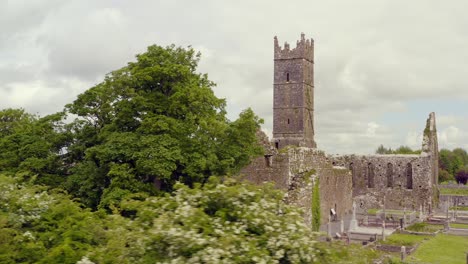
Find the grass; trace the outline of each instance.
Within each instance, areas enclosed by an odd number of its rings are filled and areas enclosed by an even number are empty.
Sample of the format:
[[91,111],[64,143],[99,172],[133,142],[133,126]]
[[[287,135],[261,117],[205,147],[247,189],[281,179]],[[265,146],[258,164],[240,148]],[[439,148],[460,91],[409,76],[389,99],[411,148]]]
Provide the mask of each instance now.
[[445,227],[442,225],[431,224],[423,223],[416,223],[412,225],[406,228],[406,229],[410,231],[421,232],[428,232],[432,233],[442,229]]
[[453,228],[468,229],[468,224],[452,223],[450,223],[450,227]]
[[[386,209],[386,211],[385,212],[387,217],[391,215],[404,215],[404,210],[398,210],[390,209]],[[377,213],[383,213],[383,211],[382,209],[370,208],[372,209],[368,209],[367,212],[368,215],[377,215]],[[407,214],[411,213],[411,211],[406,211],[406,215]]]
[[432,238],[433,236],[418,235],[404,234],[395,233],[386,238],[386,241],[380,241],[381,244],[389,245],[408,246],[415,246],[415,245],[420,243],[425,240]]
[[450,188],[440,188],[440,194],[443,195],[453,195],[464,196],[468,196],[468,188],[464,189]]
[[385,254],[384,252],[380,251],[367,247],[362,247],[361,245],[352,243],[348,246],[341,242],[337,242],[333,243],[329,243],[322,245],[329,250],[331,259],[329,263],[340,264],[356,264],[354,263],[366,264],[373,263],[374,260],[382,258]]
[[379,209],[371,208],[373,209],[368,209],[367,211],[368,215],[376,215],[377,213],[380,209]]
[[442,234],[438,234],[438,235],[429,240],[422,242],[416,251],[407,259],[409,263],[438,263],[443,264],[447,263],[454,264],[466,264],[466,251],[468,247],[468,238],[461,236],[457,236]]
[[468,211],[468,206],[457,206],[459,207],[452,206],[454,207],[450,207],[450,210],[467,211]]

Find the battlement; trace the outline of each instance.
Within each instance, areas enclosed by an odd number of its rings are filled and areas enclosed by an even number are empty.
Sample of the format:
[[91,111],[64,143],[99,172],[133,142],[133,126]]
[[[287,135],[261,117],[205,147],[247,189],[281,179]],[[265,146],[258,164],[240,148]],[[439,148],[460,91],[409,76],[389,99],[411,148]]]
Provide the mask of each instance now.
[[274,38],[274,60],[287,59],[299,59],[303,58],[312,62],[314,61],[314,39],[305,39],[305,34],[301,32],[301,39],[296,42],[296,46],[294,49],[290,49],[290,46],[286,41],[283,48],[278,44],[278,40],[276,36]]

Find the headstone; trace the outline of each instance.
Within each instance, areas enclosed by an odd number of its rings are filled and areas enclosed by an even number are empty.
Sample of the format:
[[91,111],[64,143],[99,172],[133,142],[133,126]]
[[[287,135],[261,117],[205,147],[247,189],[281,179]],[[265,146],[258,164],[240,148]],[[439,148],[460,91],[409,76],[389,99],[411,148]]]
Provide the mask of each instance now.
[[385,233],[385,219],[382,223],[382,240],[385,241],[386,240]]
[[344,233],[344,223],[343,219],[341,219],[340,224],[340,233]]
[[402,246],[401,249],[401,261],[404,261],[406,257],[406,250],[405,246]]
[[356,218],[356,204],[353,200],[353,209],[352,218],[350,222],[349,230],[352,231],[356,230],[358,226]]

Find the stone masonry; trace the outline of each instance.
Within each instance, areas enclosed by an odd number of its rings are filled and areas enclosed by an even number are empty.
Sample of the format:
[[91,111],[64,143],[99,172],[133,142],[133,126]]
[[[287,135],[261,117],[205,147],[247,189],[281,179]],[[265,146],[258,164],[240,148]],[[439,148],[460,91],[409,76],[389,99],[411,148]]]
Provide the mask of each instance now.
[[262,131],[257,135],[265,150],[265,156],[256,158],[240,172],[240,177],[255,183],[273,182],[276,187],[286,192],[286,201],[303,208],[305,221],[311,224],[312,214],[312,194],[314,184],[319,181],[321,224],[326,223],[333,210],[337,219],[343,219],[345,215],[351,213],[353,200],[357,203],[359,209],[364,213],[369,208],[381,208],[385,201],[386,208],[418,210],[422,206],[429,212],[437,201],[438,159],[438,146],[434,112],[429,115],[424,133],[421,155],[328,155],[317,149],[314,139],[314,41],[305,39],[304,33],[293,50],[286,42],[283,48],[278,43],[278,39],[274,37],[274,86],[273,121],[273,138],[272,143]]
[[430,113],[424,132],[422,151],[420,155],[329,155],[334,165],[342,166],[348,168],[352,174],[353,196],[359,207],[363,212],[367,209],[372,208],[382,208],[385,199],[386,208],[416,210],[422,206],[427,210],[431,210],[434,205],[434,195],[437,195],[438,167],[438,161],[437,138],[435,122],[435,113]]
[[277,37],[274,38],[274,95],[273,110],[274,114],[273,125],[273,139],[277,149],[290,145],[315,148],[316,144],[314,140],[314,129],[313,125],[314,109],[314,81],[313,77],[314,65],[314,44],[313,40],[305,39],[305,35],[302,34],[294,49],[290,49],[289,43],[285,43],[284,48],[279,46]]

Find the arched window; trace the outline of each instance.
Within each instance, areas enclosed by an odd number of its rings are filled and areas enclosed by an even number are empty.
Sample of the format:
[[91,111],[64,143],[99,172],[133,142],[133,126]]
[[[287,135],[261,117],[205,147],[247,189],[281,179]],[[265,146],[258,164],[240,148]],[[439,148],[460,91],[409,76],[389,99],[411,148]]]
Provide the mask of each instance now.
[[413,172],[412,165],[411,163],[408,163],[406,167],[406,181],[407,189],[413,189],[413,180],[412,176]]
[[354,188],[356,184],[355,181],[356,183],[355,174],[355,170],[354,165],[355,164],[351,163],[349,165],[349,170],[351,171],[352,175],[352,185]]
[[368,163],[367,169],[368,183],[368,188],[374,188],[374,168],[372,164],[373,163]]
[[287,73],[286,76],[286,81],[289,82],[290,80],[289,73]]
[[386,176],[387,178],[387,187],[393,187],[393,165],[392,163],[388,163],[387,166]]

